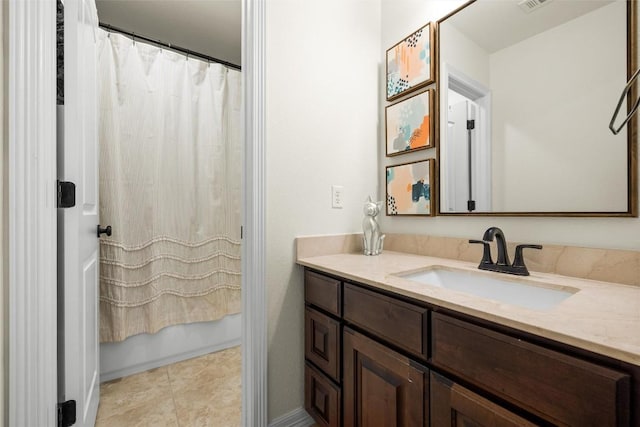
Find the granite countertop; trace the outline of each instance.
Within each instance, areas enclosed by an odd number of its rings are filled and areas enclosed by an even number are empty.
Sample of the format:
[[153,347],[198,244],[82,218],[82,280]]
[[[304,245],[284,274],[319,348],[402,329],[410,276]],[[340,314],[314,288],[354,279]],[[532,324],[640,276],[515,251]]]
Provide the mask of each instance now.
[[[298,258],[297,263],[304,266],[453,310],[614,358],[640,366],[640,287],[577,278],[548,273],[533,272],[526,278],[477,270],[477,263],[441,258],[386,251],[378,256],[366,256],[354,253],[345,253]],[[552,308],[542,311],[524,308],[479,297],[453,290],[426,285],[393,275],[399,273],[424,270],[434,266],[459,269],[495,276],[504,280],[521,280],[535,282],[541,287],[564,288],[575,293]]]

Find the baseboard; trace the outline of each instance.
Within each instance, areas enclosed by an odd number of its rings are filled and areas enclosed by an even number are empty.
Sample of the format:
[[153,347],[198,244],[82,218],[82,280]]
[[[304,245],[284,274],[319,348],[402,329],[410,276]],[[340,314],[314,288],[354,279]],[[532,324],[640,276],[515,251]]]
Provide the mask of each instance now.
[[211,346],[204,347],[182,353],[172,355],[168,357],[157,359],[144,363],[138,364],[122,369],[101,373],[100,382],[104,382],[142,372],[197,357],[229,348],[241,345],[241,339],[235,339]]
[[298,408],[273,420],[269,425],[269,427],[307,427],[313,425],[315,422],[307,412],[302,408]]

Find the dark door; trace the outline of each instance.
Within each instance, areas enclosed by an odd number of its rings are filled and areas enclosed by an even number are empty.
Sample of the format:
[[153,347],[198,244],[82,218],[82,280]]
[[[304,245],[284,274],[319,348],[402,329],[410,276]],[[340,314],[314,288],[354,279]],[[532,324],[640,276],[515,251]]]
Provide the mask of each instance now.
[[500,406],[437,374],[431,372],[430,386],[431,390],[431,425],[435,427],[441,426],[470,427],[521,427],[534,426],[536,425]]
[[344,328],[344,426],[368,427],[381,426],[387,427],[402,426],[421,426],[428,425],[428,388],[427,370],[408,358],[348,328]]

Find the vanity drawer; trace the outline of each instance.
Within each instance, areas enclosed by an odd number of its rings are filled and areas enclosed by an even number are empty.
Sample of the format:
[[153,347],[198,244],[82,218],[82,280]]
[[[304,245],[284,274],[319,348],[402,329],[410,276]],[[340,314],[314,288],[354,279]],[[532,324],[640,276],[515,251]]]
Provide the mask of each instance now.
[[344,319],[413,354],[427,360],[428,326],[428,309],[374,292],[349,284],[344,285]]
[[438,313],[432,313],[432,363],[437,366],[506,400],[554,424],[577,426],[618,426],[629,425],[630,379],[626,374],[545,348]]
[[313,309],[305,307],[305,357],[312,362],[336,382],[340,383],[340,357],[341,353],[340,342],[341,331],[339,322]]
[[306,362],[305,367],[305,409],[321,427],[339,427],[341,424],[341,390],[322,374]]
[[305,286],[305,301],[309,304],[314,305],[330,313],[340,317],[341,313],[341,282],[337,280],[305,269],[305,276],[304,280]]

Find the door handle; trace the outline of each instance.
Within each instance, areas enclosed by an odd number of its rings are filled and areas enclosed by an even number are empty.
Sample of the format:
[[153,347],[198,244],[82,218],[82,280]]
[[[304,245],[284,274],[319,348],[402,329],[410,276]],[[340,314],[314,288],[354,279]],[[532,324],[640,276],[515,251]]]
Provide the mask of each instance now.
[[107,228],[103,228],[99,225],[97,225],[97,237],[100,238],[101,236],[101,234],[106,234],[107,236],[111,236],[112,234],[112,227],[110,226],[105,227]]

